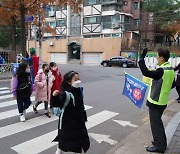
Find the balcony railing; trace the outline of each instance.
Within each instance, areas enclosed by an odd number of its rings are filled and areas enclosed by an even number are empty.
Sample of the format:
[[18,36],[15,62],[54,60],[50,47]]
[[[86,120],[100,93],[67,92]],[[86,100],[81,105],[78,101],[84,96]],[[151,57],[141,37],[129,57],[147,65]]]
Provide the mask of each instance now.
[[123,0],[101,0],[101,4],[104,5],[114,4],[123,5]]

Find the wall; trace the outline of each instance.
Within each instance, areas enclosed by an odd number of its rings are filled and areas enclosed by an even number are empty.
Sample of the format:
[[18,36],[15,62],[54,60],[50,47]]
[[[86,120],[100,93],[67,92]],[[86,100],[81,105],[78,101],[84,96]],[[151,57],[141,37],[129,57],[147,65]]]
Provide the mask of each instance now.
[[118,56],[120,55],[121,45],[121,38],[88,38],[82,40],[82,52],[103,52],[103,60],[108,59],[114,56]]
[[[51,39],[53,40],[47,40],[42,42],[42,61],[44,62],[48,62],[49,64],[50,60],[50,53],[61,52],[65,52],[69,51],[67,49],[67,39],[61,39],[57,40]],[[33,41],[29,41],[29,48],[34,47],[35,47],[35,42]],[[39,46],[37,42],[37,49],[36,47],[37,53],[36,53],[39,57]],[[54,44],[52,47],[51,45],[50,47],[49,42],[53,42]]]

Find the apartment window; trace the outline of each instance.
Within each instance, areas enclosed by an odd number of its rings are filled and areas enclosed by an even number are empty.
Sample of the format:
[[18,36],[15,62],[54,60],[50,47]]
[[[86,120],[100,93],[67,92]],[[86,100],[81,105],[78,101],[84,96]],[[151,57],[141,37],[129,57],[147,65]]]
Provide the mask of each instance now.
[[101,23],[101,17],[100,16],[96,17],[95,16],[93,17],[88,17],[84,18],[84,24],[94,24]]
[[119,33],[116,33],[112,34],[112,37],[119,37],[121,35]]
[[89,5],[98,4],[100,3],[100,0],[85,0],[84,2],[85,6]]
[[113,10],[117,11],[121,11],[121,9],[119,5],[104,5],[103,7],[102,5],[102,10],[105,11],[111,11]]
[[135,27],[136,26],[139,26],[139,19],[134,19],[133,23]]
[[67,25],[67,24],[66,20],[58,20],[57,23],[57,27],[62,27]]
[[134,10],[135,10],[139,9],[139,2],[134,2]]
[[54,22],[49,22],[49,26],[52,28],[55,28],[56,27],[56,23]]
[[128,2],[126,1],[124,1],[124,6],[128,6]]
[[120,22],[120,15],[115,15],[113,16],[104,16],[103,19],[103,29],[111,29],[112,27],[112,23]]
[[111,34],[104,34],[104,37],[111,37]]

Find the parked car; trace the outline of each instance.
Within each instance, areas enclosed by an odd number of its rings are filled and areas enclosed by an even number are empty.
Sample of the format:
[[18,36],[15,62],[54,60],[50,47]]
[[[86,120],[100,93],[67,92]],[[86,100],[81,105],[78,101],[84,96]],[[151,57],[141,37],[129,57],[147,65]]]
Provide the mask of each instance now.
[[112,57],[111,59],[102,61],[101,64],[102,65],[105,67],[107,67],[110,66],[108,67],[115,66],[120,66],[124,68],[131,67],[135,67],[136,66],[135,62],[126,58],[121,56],[116,56],[118,57]]

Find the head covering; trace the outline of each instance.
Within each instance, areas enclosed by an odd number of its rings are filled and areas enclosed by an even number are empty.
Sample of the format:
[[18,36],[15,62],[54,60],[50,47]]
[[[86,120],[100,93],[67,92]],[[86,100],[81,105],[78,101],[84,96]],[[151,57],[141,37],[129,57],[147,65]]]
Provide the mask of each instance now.
[[36,50],[35,48],[30,48],[30,53],[31,55],[35,54]]

